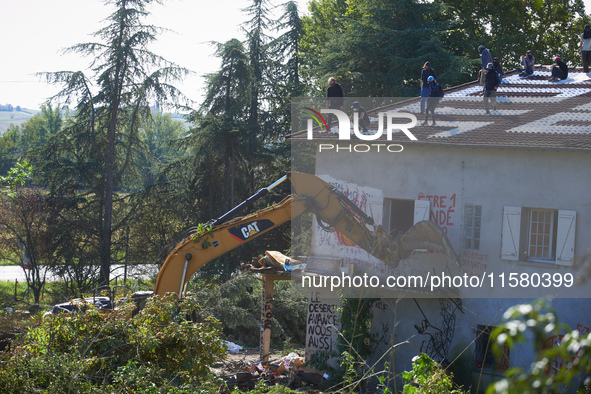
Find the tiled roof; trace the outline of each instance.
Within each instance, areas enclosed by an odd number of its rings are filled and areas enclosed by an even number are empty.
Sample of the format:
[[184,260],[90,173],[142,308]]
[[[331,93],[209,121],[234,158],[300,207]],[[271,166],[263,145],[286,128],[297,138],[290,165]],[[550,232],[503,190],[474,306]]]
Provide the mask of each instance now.
[[[392,142],[411,144],[435,144],[439,145],[578,150],[591,150],[591,73],[587,74],[579,68],[569,70],[569,79],[557,82],[550,82],[550,66],[537,66],[533,75],[527,78],[521,78],[515,71],[506,73],[497,93],[497,110],[488,115],[485,112],[481,88],[476,81],[445,90],[445,95],[435,111],[437,126],[430,126],[421,126],[425,116],[420,115],[420,98],[412,98],[398,104],[383,107],[378,110],[367,110],[371,121],[369,134],[374,134],[378,129],[377,112],[403,112],[415,114],[420,122],[410,130],[417,137],[418,141],[411,141],[401,132],[394,132]],[[338,130],[336,126],[329,132],[314,129],[314,141],[331,141],[338,140]],[[293,134],[292,139],[306,139],[306,131]],[[408,122],[408,118],[400,121],[400,123]],[[352,140],[356,140],[356,135],[351,135]],[[379,140],[386,140],[384,135]]]

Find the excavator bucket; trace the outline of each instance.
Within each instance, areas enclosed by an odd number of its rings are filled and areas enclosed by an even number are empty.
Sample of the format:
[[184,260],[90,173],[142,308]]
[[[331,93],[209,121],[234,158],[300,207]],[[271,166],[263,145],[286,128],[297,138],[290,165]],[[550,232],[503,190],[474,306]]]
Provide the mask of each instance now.
[[408,258],[413,251],[419,250],[445,254],[459,266],[458,259],[444,231],[436,223],[429,221],[422,221],[417,223],[401,236],[397,243],[396,248],[399,252],[400,259]]

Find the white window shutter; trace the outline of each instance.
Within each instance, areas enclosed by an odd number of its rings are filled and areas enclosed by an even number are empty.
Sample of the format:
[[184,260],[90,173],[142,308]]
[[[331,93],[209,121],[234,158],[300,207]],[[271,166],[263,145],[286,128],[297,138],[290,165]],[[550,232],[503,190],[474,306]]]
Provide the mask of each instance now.
[[413,225],[421,221],[429,220],[430,216],[430,200],[414,200],[414,220]]
[[556,240],[556,264],[573,266],[575,242],[576,216],[576,211],[560,210],[558,212],[558,218]]
[[521,207],[505,206],[503,212],[502,238],[501,247],[501,260],[510,260],[519,261],[519,255],[521,216]]

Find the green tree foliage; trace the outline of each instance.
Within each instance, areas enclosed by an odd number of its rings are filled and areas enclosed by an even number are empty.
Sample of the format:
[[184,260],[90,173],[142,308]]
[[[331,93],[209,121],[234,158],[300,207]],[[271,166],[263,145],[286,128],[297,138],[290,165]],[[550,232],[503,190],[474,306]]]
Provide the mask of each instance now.
[[[302,73],[303,61],[301,47],[303,32],[302,20],[299,14],[297,3],[289,0],[283,7],[283,13],[275,23],[275,28],[280,35],[270,43],[269,51],[271,54],[270,59],[273,63],[269,73],[269,81],[273,84],[266,99],[272,104],[268,119],[268,124],[265,129],[275,131],[270,133],[272,145],[273,153],[278,160],[284,160],[291,154],[286,150],[285,139],[286,135],[290,133],[292,125],[298,124],[297,119],[291,119],[291,102],[293,98],[304,96],[309,90]],[[285,161],[280,164],[285,168]]]
[[221,339],[218,322],[209,318],[196,322],[186,319],[200,309],[191,299],[179,301],[172,297],[153,297],[133,319],[128,319],[134,306],[127,304],[120,312],[102,313],[91,307],[84,313],[75,313],[68,315],[52,315],[29,330],[23,338],[17,351],[3,354],[0,366],[0,383],[6,393],[64,392],[124,392],[159,393],[163,392],[188,393],[209,387],[211,380],[209,366],[225,355],[225,347]]
[[251,76],[250,81],[250,89],[251,93],[249,107],[249,117],[250,132],[256,135],[260,133],[261,128],[259,122],[259,118],[261,110],[261,95],[265,96],[268,91],[269,87],[266,83],[265,75],[269,64],[269,56],[267,45],[269,38],[266,33],[270,23],[267,0],[252,0],[252,4],[244,10],[251,18],[245,25],[244,29],[247,35],[248,54]]
[[21,125],[21,133],[20,137],[21,141],[21,149],[27,151],[44,145],[51,136],[56,135],[61,129],[63,122],[63,117],[61,111],[56,107],[54,108],[50,103],[42,105],[41,110],[41,114],[36,115]]
[[[320,2],[312,2],[310,8],[310,16],[306,18],[306,31],[305,40],[311,43],[323,40],[319,54],[310,56],[314,65],[312,69],[323,83],[328,76],[335,76],[343,85],[347,96],[380,96],[384,97],[416,94],[420,75],[420,69],[425,61],[430,60],[433,66],[438,72],[440,82],[445,85],[452,85],[465,78],[469,70],[470,60],[462,56],[457,56],[447,50],[444,40],[449,25],[442,15],[443,8],[440,4],[413,0],[393,1],[360,0],[346,3],[346,9],[338,0],[334,0],[331,9],[334,13],[328,16],[321,6]],[[327,17],[337,18],[336,21],[325,26],[324,22]],[[337,29],[333,30],[333,25],[337,25]]]
[[[520,346],[533,345],[536,355],[529,369],[518,367],[508,369],[505,373],[505,377],[487,388],[486,394],[501,393],[505,394],[514,393],[560,393],[581,390],[576,392],[587,392],[591,386],[591,378],[584,379],[591,371],[591,333],[584,334],[559,321],[553,308],[548,300],[541,299],[528,304],[522,304],[514,306],[508,309],[503,316],[506,322],[495,329],[492,334],[495,341],[495,351],[500,354],[505,345],[517,352]],[[551,367],[553,362],[560,362],[563,367],[553,372]],[[556,346],[551,338],[556,339]]]
[[144,121],[144,126],[140,129],[141,141],[145,146],[146,152],[143,154],[147,155],[140,165],[143,168],[145,181],[148,185],[154,181],[161,165],[168,163],[176,158],[178,151],[175,147],[175,142],[186,135],[186,128],[182,121],[173,119],[171,115],[160,112],[156,112],[150,117]]
[[585,13],[582,0],[509,0],[476,2],[467,0],[439,0],[445,7],[445,15],[454,25],[446,40],[448,45],[455,53],[472,57],[478,57],[477,47],[482,44],[489,48],[494,56],[498,56],[505,68],[510,70],[519,65],[520,57],[529,49],[533,51],[537,64],[552,64],[556,54],[573,65],[580,65],[581,61],[578,54],[579,38],[584,26],[589,20]]
[[20,127],[11,124],[5,132],[0,137],[0,174],[5,174],[16,164],[18,156],[21,151],[19,147],[19,137]]
[[0,175],[5,174],[11,168],[16,165],[18,158],[27,152],[41,146],[61,129],[63,122],[63,115],[59,109],[49,103],[42,105],[40,114],[34,116],[20,125],[16,126],[11,124],[5,133],[0,136]]
[[[114,7],[114,11],[107,19],[107,25],[94,34],[99,38],[99,42],[77,44],[67,51],[92,57],[93,77],[88,77],[81,72],[61,72],[45,74],[50,82],[63,84],[64,88],[55,98],[63,98],[68,102],[73,99],[77,100],[76,115],[60,136],[47,146],[54,152],[58,152],[55,158],[48,157],[48,149],[39,156],[50,162],[45,167],[45,179],[53,188],[62,187],[85,189],[87,198],[92,198],[97,225],[92,226],[98,237],[98,247],[101,266],[99,283],[109,283],[113,238],[131,216],[134,204],[129,202],[131,195],[116,192],[123,186],[138,179],[137,159],[144,147],[141,143],[140,128],[151,115],[150,102],[173,102],[183,96],[169,83],[185,76],[188,71],[173,64],[147,50],[147,45],[154,41],[159,29],[142,23],[142,19],[148,16],[147,6],[157,1],[149,0],[107,0],[106,4]],[[60,167],[62,178],[50,171],[55,167]],[[92,83],[94,79],[99,91],[93,95]],[[73,172],[65,175],[63,170],[69,167]],[[73,144],[76,139],[80,146]]]

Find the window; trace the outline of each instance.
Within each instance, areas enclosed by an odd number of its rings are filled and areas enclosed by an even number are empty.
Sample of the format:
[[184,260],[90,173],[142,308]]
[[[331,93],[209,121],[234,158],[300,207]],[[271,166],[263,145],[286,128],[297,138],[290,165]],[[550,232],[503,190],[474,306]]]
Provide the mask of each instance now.
[[390,236],[394,238],[400,236],[410,229],[413,225],[423,220],[429,220],[430,212],[430,202],[426,200],[386,199],[384,200],[384,209],[383,226]]
[[505,371],[509,365],[509,356],[510,352],[508,346],[504,345],[501,354],[495,354],[492,349],[491,344],[491,334],[495,327],[493,326],[481,325],[477,325],[476,331],[475,348],[473,355],[474,367],[479,369],[484,368],[490,368],[499,371]]
[[482,208],[480,205],[466,204],[464,206],[464,249],[475,250],[479,250],[480,240],[481,218],[481,214]]
[[559,264],[560,265],[572,265],[574,257],[576,218],[576,211],[513,207],[505,206],[503,215],[501,259],[507,260],[534,261]]
[[531,209],[529,213],[528,238],[528,256],[531,258],[536,258],[548,260],[553,259],[553,240],[555,217],[558,211],[535,209]]

